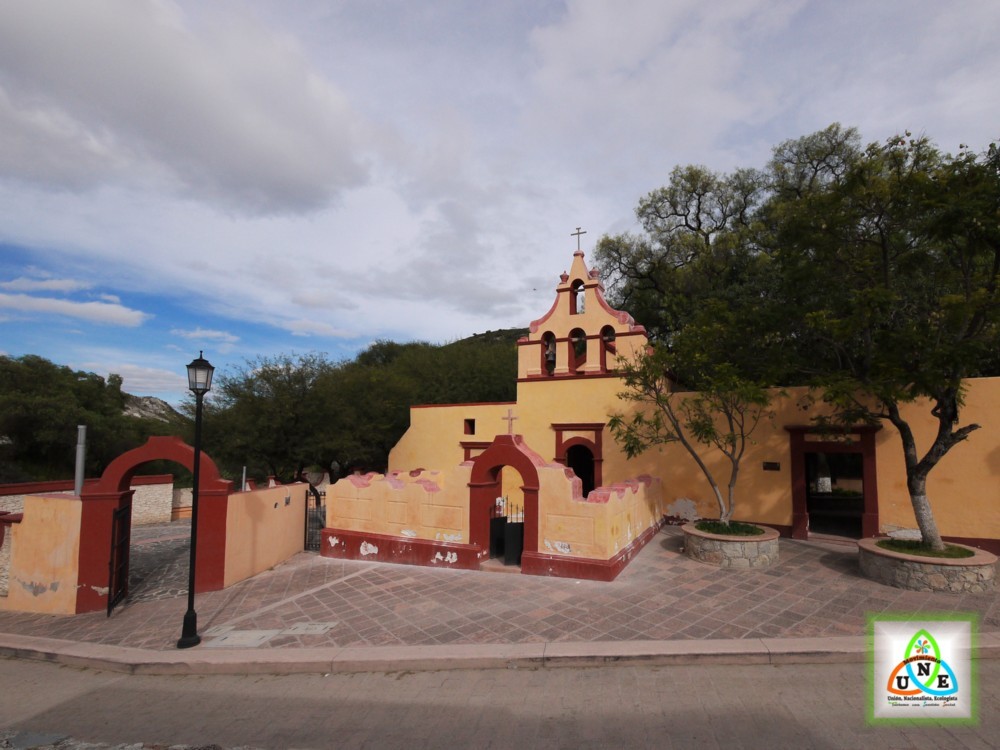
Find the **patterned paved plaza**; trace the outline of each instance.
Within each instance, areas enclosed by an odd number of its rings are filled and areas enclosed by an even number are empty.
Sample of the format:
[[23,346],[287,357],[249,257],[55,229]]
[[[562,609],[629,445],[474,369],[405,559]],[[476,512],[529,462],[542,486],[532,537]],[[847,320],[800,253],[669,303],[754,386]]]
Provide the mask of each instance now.
[[[859,577],[856,547],[849,542],[780,540],[781,563],[766,571],[726,571],[693,561],[681,554],[681,530],[667,526],[637,556],[616,581],[610,583],[335,560],[304,552],[265,573],[221,591],[198,595],[196,603],[204,647],[250,647],[273,648],[696,639],[863,635],[868,612],[962,611],[979,613],[982,632],[1000,631],[1000,607],[997,593],[977,595],[933,594],[905,591],[877,584]],[[188,523],[176,523],[133,530],[131,596],[108,619],[102,612],[70,617],[0,612],[0,632],[161,650],[174,648],[186,607]]]

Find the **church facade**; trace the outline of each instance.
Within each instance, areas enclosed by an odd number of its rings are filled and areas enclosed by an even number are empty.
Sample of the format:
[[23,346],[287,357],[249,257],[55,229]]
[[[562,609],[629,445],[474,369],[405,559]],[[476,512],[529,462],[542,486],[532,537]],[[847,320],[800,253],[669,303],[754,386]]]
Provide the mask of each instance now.
[[[388,473],[350,476],[329,487],[322,553],[327,556],[476,569],[498,555],[510,562],[510,546],[497,537],[502,527],[523,533],[515,555],[523,573],[612,580],[664,522],[717,517],[713,496],[702,474],[680,445],[658,446],[630,460],[609,434],[609,415],[631,411],[636,405],[619,397],[624,385],[615,370],[617,358],[631,358],[649,346],[645,330],[626,313],[610,308],[599,278],[577,250],[569,270],[560,276],[553,304],[518,343],[518,380],[516,402],[413,406],[410,427],[390,453]],[[806,388],[792,388],[775,395],[772,419],[761,425],[743,461],[734,518],[773,526],[786,536],[803,539],[817,532],[856,538],[916,529],[908,495],[900,441],[894,430],[862,425],[833,440],[812,427],[812,420],[823,408]],[[965,410],[984,425],[968,442],[954,449],[931,474],[929,492],[939,527],[946,538],[1000,552],[1000,429],[989,417],[1000,417],[1000,378],[968,380]],[[921,446],[933,440],[934,422],[925,403],[903,405]],[[701,457],[721,477],[729,477],[722,457],[707,448]]]

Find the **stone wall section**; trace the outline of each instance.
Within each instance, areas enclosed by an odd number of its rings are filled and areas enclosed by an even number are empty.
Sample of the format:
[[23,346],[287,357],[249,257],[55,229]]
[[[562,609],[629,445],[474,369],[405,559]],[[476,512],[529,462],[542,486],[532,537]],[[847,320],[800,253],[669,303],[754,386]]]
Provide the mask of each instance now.
[[778,532],[772,529],[765,529],[765,534],[755,537],[728,537],[707,534],[699,531],[689,524],[684,526],[684,551],[687,557],[724,568],[745,569],[766,568],[777,563],[779,559]]
[[[135,484],[130,488],[134,491],[133,500],[132,525],[167,523],[172,520],[172,510],[174,503],[174,490],[172,481],[158,484]],[[0,512],[23,513],[25,494],[0,494]],[[73,495],[72,490],[58,491],[48,491],[44,494]],[[187,505],[190,506],[190,490],[188,490]]]
[[976,555],[971,558],[943,559],[936,563],[875,547],[875,539],[859,540],[859,564],[863,576],[874,581],[899,588],[920,591],[945,591],[957,593],[984,593],[993,590],[995,586],[997,557],[982,550],[976,550]]

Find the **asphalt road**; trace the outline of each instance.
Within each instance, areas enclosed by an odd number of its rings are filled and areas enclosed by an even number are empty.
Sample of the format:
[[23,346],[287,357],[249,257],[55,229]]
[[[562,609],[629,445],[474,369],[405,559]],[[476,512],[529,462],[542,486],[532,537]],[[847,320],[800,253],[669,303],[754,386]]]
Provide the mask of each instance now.
[[607,667],[581,669],[489,670],[284,676],[129,676],[12,659],[0,659],[0,735],[10,747],[31,735],[70,736],[57,747],[94,747],[88,743],[145,743],[146,748],[171,745],[273,748],[562,748],[861,748],[993,748],[1000,744],[1000,660],[979,661],[979,726],[867,726],[865,722],[865,666],[861,664],[759,666]]

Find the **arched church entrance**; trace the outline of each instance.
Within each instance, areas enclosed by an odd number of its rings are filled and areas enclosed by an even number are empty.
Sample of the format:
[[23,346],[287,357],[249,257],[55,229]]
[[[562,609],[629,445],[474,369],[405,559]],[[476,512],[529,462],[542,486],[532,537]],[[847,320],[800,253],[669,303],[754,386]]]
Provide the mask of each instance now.
[[[129,554],[131,535],[132,478],[140,467],[152,461],[163,460],[174,462],[193,471],[194,448],[176,437],[159,436],[151,438],[142,446],[122,454],[108,466],[97,483],[85,487],[81,495],[81,511],[78,591],[76,613],[109,610],[128,593]],[[200,461],[198,547],[195,576],[195,592],[220,590],[224,584],[227,503],[232,483],[220,477],[217,467],[210,457],[202,453]]]
[[523,504],[518,514],[523,523],[523,552],[538,552],[538,494],[539,482],[536,467],[537,455],[526,448],[520,435],[498,435],[490,446],[474,460],[469,486],[470,491],[469,514],[470,543],[479,547],[479,559],[484,560],[490,556],[491,544],[491,519],[496,517],[497,499],[504,497],[505,478],[509,481],[516,476],[521,483],[517,488],[522,498]]
[[585,498],[595,487],[595,465],[593,452],[584,444],[574,444],[566,449],[566,466],[572,469],[582,483],[582,491]]

